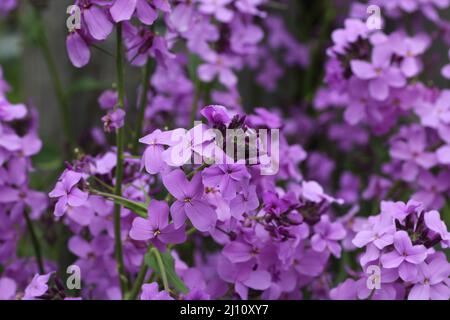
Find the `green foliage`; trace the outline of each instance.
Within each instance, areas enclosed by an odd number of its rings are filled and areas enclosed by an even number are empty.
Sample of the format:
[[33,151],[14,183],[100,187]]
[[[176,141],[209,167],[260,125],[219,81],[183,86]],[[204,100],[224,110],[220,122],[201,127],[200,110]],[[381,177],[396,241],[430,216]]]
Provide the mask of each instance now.
[[[186,294],[188,290],[186,286],[176,273],[175,268],[174,260],[170,253],[171,252],[160,253],[154,248],[144,256],[145,261],[149,267],[153,269],[156,274],[161,278],[167,277],[167,279],[171,286],[178,291]],[[159,264],[157,255],[160,255],[162,262],[162,266]]]

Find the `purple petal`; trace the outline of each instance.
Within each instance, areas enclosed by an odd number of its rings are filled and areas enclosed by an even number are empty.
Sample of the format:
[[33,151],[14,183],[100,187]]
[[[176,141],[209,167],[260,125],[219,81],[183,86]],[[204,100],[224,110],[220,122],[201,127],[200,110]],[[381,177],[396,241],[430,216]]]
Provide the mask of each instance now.
[[407,57],[402,61],[401,65],[401,69],[404,75],[409,78],[414,76],[418,74],[420,70],[420,65],[418,61],[415,57]]
[[387,269],[399,267],[398,266],[404,261],[404,257],[400,255],[399,255],[397,251],[394,250],[390,252],[382,255],[381,258],[381,262],[384,268],[389,268]]
[[227,244],[222,251],[222,254],[229,259],[232,263],[236,263],[243,262],[250,260],[252,257],[251,253],[252,249],[253,248],[249,245],[238,241],[234,241]]
[[179,200],[184,200],[186,196],[187,191],[189,184],[183,171],[179,169],[176,169],[169,173],[164,175],[162,179],[164,185],[167,189],[173,196]]
[[17,287],[16,282],[12,279],[6,277],[2,277],[1,279],[0,277],[0,300],[10,300],[14,299],[16,292]]
[[161,230],[168,226],[169,218],[169,208],[168,204],[164,201],[152,200],[149,205],[148,208],[148,218],[150,221],[153,229],[157,230],[157,229]]
[[441,71],[441,74],[444,78],[449,79],[450,79],[450,64],[448,64],[444,66]]
[[137,0],[116,0],[112,7],[110,8],[110,12],[112,17],[115,22],[118,22],[130,20],[136,8]]
[[152,225],[148,219],[145,219],[141,217],[136,217],[133,221],[131,229],[129,234],[132,239],[137,240],[143,241],[154,238],[154,230],[152,227]]
[[385,76],[382,78],[392,87],[399,88],[404,86],[406,84],[406,80],[405,78],[400,71],[396,68],[389,68],[386,72]]
[[418,268],[416,265],[406,262],[405,262],[400,265],[399,270],[399,275],[404,281],[411,282],[416,281],[418,274]]
[[79,236],[74,236],[69,240],[68,245],[68,247],[71,252],[77,256],[81,258],[88,258],[88,254],[92,252],[90,244],[84,239]]
[[88,46],[84,39],[80,35],[78,32],[73,32],[68,35],[66,42],[67,51],[70,59],[72,63],[75,67],[80,68],[84,66],[89,62],[90,58],[90,51]]
[[424,285],[420,283],[418,284],[416,284],[411,290],[408,296],[408,300],[429,300],[430,296],[430,286],[428,285]]
[[209,231],[215,226],[217,219],[217,215],[213,209],[208,204],[203,201],[194,199],[190,203],[185,204],[185,211],[187,215],[191,221],[194,227],[200,231],[204,232]]
[[0,203],[6,203],[13,202],[19,200],[19,191],[16,189],[5,186],[0,186]]
[[372,79],[376,77],[376,73],[374,67],[369,63],[365,61],[361,60],[352,60],[350,63],[351,68],[353,73],[359,78],[365,80]]
[[375,99],[381,101],[386,100],[389,94],[389,87],[385,80],[382,78],[378,78],[371,80],[369,84],[369,91],[371,96]]
[[394,245],[396,249],[399,254],[403,254],[407,252],[411,247],[412,249],[412,243],[408,235],[405,231],[399,231],[395,233],[394,238]]
[[176,244],[182,243],[186,241],[186,234],[184,228],[184,227],[176,229],[175,230],[174,224],[171,224],[161,230],[161,234],[158,237],[158,239],[167,244],[167,243]]
[[178,229],[184,225],[186,219],[185,208],[185,203],[182,201],[176,201],[171,205],[170,210],[174,225],[174,227]]
[[67,198],[68,200],[68,204],[71,206],[75,207],[83,205],[87,200],[88,198],[88,193],[84,192],[77,188],[73,188]]
[[427,256],[427,249],[422,245],[417,245],[407,249],[407,255],[405,259],[407,261],[413,264],[418,264],[424,261]]
[[153,8],[147,1],[148,0],[137,0],[136,8],[137,12],[137,16],[139,20],[143,23],[148,25],[152,25],[159,15],[157,13]]
[[104,40],[108,37],[111,32],[113,28],[113,24],[108,20],[108,18],[103,10],[95,6],[91,6],[90,8],[83,11],[83,16],[87,26],[89,33],[94,39],[99,40]]
[[261,271],[256,270],[258,271],[252,271],[250,274],[248,279],[243,282],[246,286],[252,289],[259,290],[265,290],[269,288],[271,284],[271,275],[267,271],[259,270]]

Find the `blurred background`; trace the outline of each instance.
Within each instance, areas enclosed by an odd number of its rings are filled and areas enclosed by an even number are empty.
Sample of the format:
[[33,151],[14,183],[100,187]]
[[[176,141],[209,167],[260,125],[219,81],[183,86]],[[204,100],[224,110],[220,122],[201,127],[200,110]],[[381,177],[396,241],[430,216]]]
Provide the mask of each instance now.
[[[6,17],[0,18],[0,63],[3,67],[6,78],[13,88],[7,97],[13,102],[26,102],[38,108],[40,119],[40,136],[44,144],[43,151],[35,158],[35,164],[41,171],[58,172],[57,168],[66,159],[62,150],[63,138],[59,104],[50,72],[54,72],[60,79],[62,90],[67,92],[70,124],[78,145],[83,145],[85,141],[90,139],[90,130],[95,126],[101,128],[101,112],[97,100],[102,91],[111,88],[116,78],[114,59],[108,52],[114,52],[114,36],[110,36],[108,41],[100,44],[101,48],[91,48],[92,59],[86,67],[79,69],[72,66],[67,55],[65,42],[67,34],[66,20],[68,16],[66,12],[68,6],[74,4],[74,0],[21,0],[18,9],[13,11]],[[277,107],[287,112],[284,116],[290,116],[300,108],[308,114],[316,112],[310,107],[316,91],[321,86],[326,53],[326,49],[329,45],[332,31],[342,25],[344,19],[348,16],[350,0],[320,0],[312,1],[290,0],[275,0],[270,2],[270,10],[281,16],[292,34],[304,47],[306,60],[305,67],[295,66],[287,70],[277,85],[277,90],[268,92],[256,84],[254,71],[242,70],[239,75],[239,88],[244,109],[248,112],[257,107]],[[138,93],[137,89],[141,80],[141,71],[127,64],[126,76],[128,111],[132,117]],[[442,62],[442,56],[446,56],[447,48],[440,48],[438,51]],[[444,80],[438,76],[437,80],[442,86]],[[430,65],[426,68],[437,68],[437,75],[439,66]]]

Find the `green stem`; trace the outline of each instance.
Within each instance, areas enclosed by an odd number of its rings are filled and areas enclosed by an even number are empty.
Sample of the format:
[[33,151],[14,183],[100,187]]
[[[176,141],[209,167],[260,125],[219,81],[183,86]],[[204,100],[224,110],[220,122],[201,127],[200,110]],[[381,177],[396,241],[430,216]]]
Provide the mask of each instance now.
[[25,208],[24,213],[24,214],[27,226],[28,229],[31,237],[31,239],[35,253],[36,259],[38,265],[38,269],[40,274],[44,274],[45,272],[42,256],[39,242],[36,235],[31,219],[30,219],[28,211]]
[[158,250],[155,248],[152,249],[154,255],[155,255],[159,268],[161,272],[161,276],[164,288],[165,291],[169,292],[170,289],[167,276],[165,269],[165,267],[160,254],[159,250]]
[[142,133],[145,112],[147,100],[147,96],[150,85],[150,79],[154,65],[154,60],[149,58],[145,67],[143,75],[143,90],[142,90],[137,119],[136,127],[132,149],[132,154],[137,154],[139,145],[139,139]]
[[318,41],[315,48],[311,54],[312,60],[310,64],[310,67],[305,77],[305,79],[303,91],[304,97],[308,102],[311,102],[317,89],[318,83],[318,79],[321,79],[323,72],[323,52],[325,51],[328,37],[330,33],[330,28],[332,27],[333,19],[335,14],[333,10],[327,0],[321,3],[326,8],[323,8],[323,20],[321,24],[320,34],[318,36]]
[[205,163],[203,164],[196,169],[190,172],[187,176],[188,179],[190,179],[197,173],[203,170],[204,168],[209,167],[209,165]]
[[[121,236],[121,205],[115,202],[114,211],[114,224],[115,246],[115,255],[119,276],[121,291],[123,297],[127,289],[127,280],[124,263],[123,256]],[[124,94],[125,96],[124,79],[123,52],[122,43],[122,25],[120,22],[117,26],[117,44],[116,63],[118,83],[117,85],[119,102],[117,108],[124,108]],[[116,167],[115,191],[115,195],[120,197],[122,194],[123,166],[124,142],[124,129],[123,127],[116,131],[117,162]]]
[[70,114],[69,105],[66,93],[65,93],[54,57],[50,49],[49,43],[46,34],[41,14],[38,9],[34,9],[41,33],[38,40],[38,43],[40,47],[47,65],[51,79],[53,84],[60,109],[60,113],[65,137],[69,146],[70,154],[75,146],[75,141],[73,136],[71,127],[70,122]]
[[92,176],[95,182],[96,182],[106,189],[111,192],[114,192],[114,187],[111,186],[106,183],[97,177],[96,176]]
[[130,292],[127,296],[126,300],[135,300],[141,288],[148,270],[148,266],[145,261],[145,258],[142,263],[138,274],[134,284]]
[[104,192],[99,191],[91,188],[90,191],[93,194],[98,195],[103,197],[114,201],[115,200],[119,205],[123,205],[125,207],[131,210],[135,213],[144,218],[148,216],[143,214],[138,210],[142,210],[144,212],[148,211],[147,210],[147,205],[144,203],[131,200],[115,194]]
[[193,126],[196,119],[195,119],[197,115],[199,102],[202,89],[202,85],[200,81],[197,78],[195,81],[195,90],[194,97],[191,109],[191,123]]

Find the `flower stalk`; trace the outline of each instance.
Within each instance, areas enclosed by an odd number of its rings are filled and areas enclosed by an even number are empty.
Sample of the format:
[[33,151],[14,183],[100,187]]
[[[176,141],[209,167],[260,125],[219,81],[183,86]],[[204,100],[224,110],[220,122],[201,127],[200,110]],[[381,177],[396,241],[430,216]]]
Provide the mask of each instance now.
[[[115,246],[115,257],[116,259],[122,296],[124,296],[127,289],[127,280],[123,256],[123,251],[121,237],[121,205],[115,202],[114,209],[114,224]],[[124,76],[123,54],[122,41],[122,25],[120,22],[117,26],[117,47],[116,58],[118,101],[118,106],[115,108],[124,108],[124,97],[125,93]],[[124,146],[125,140],[123,127],[116,130],[116,136],[117,158],[115,184],[114,194],[119,197],[122,195],[122,188],[124,157]]]

